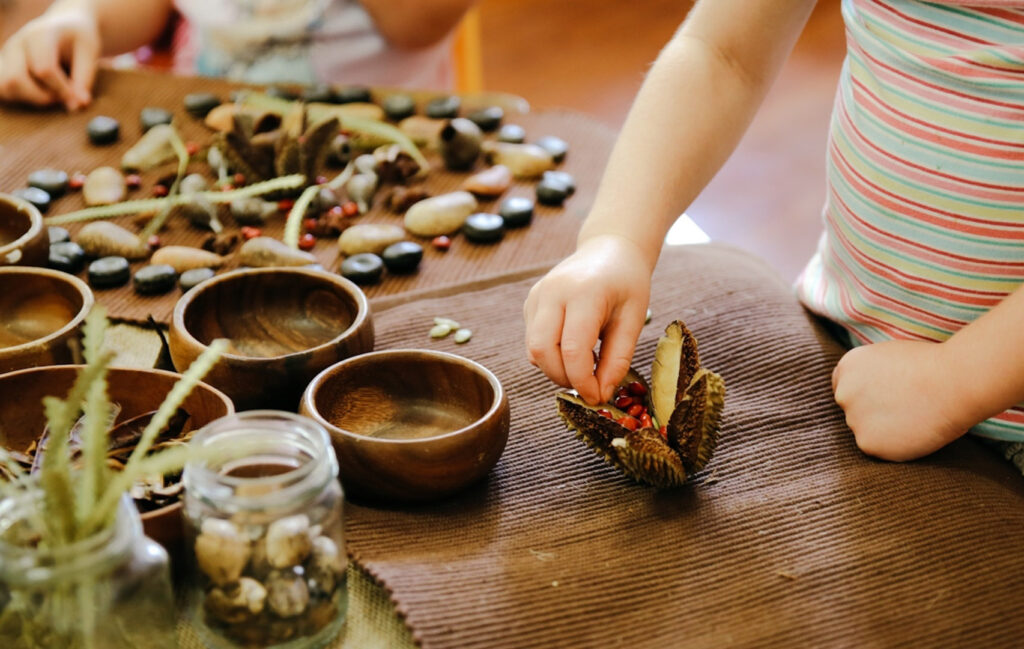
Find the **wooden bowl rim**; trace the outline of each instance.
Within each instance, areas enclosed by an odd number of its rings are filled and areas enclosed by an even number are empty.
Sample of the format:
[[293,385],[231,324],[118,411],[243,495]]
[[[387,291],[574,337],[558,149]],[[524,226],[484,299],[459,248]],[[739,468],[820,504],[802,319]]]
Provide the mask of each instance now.
[[27,201],[10,194],[0,192],[0,203],[7,202],[19,213],[24,213],[28,215],[30,225],[27,231],[12,242],[0,247],[0,258],[11,251],[24,247],[43,230],[44,224],[42,215],[36,207]]
[[275,267],[271,268],[258,268],[236,269],[207,279],[183,295],[175,305],[172,315],[172,325],[190,345],[205,349],[209,345],[197,339],[185,325],[185,312],[198,295],[216,285],[227,282],[239,277],[249,277],[265,274],[295,274],[321,280],[339,287],[356,301],[356,315],[351,325],[330,340],[317,346],[283,355],[259,357],[228,353],[223,353],[221,357],[241,362],[266,362],[283,360],[327,349],[354,334],[364,325],[370,314],[369,302],[362,290],[353,282],[341,276],[326,272],[298,267]]
[[[56,365],[42,366],[22,369],[0,374],[0,382],[12,376],[52,370],[80,369],[85,366],[77,363],[68,365]],[[154,368],[145,368],[114,366],[109,368],[110,373],[121,372],[140,372],[144,374],[154,374],[180,378],[181,374]],[[176,502],[144,513],[140,512],[140,519],[144,521],[163,516],[183,507],[181,499]],[[222,391],[207,383],[201,381],[196,385],[208,390],[227,405],[228,415],[235,412],[233,401]]]
[[[407,348],[372,351],[345,359],[324,369],[310,382],[303,394],[301,403],[316,421],[325,427],[329,433],[336,431],[341,435],[364,442],[383,445],[412,446],[431,443],[440,440],[460,436],[477,427],[480,422],[493,418],[504,407],[505,399],[504,388],[494,373],[483,365],[471,359],[445,351]],[[425,438],[407,439],[384,438],[362,435],[340,427],[328,421],[315,406],[314,398],[322,384],[339,371],[349,370],[353,367],[375,362],[381,358],[396,359],[409,358],[422,359],[425,357],[466,366],[486,379],[494,392],[493,402],[486,412],[468,425],[450,432]]]
[[[47,277],[71,285],[82,297],[82,305],[71,321],[56,331],[37,339],[16,346],[0,348],[0,357],[12,357],[21,352],[27,351],[40,344],[56,340],[79,327],[94,306],[95,300],[94,294],[86,283],[77,277],[64,272],[40,267],[22,266],[0,266],[0,275],[6,275],[21,274]],[[22,368],[26,369],[39,369],[37,368]]]

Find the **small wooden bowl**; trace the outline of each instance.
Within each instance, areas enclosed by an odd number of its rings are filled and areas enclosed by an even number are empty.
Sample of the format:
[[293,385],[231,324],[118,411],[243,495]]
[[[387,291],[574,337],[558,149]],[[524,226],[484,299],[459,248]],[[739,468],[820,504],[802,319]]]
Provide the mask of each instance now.
[[73,362],[71,344],[78,336],[82,323],[94,304],[93,293],[83,281],[71,275],[50,269],[22,267],[0,267],[0,373],[32,367],[61,364]]
[[349,493],[373,499],[411,502],[431,500],[450,495],[483,478],[497,462],[505,446],[509,429],[509,405],[504,389],[493,373],[474,361],[443,352],[420,350],[388,350],[356,356],[326,369],[312,381],[301,399],[300,412],[327,428],[338,456],[341,481]]
[[[45,396],[66,397],[81,366],[65,365],[33,368],[0,375],[0,443],[7,449],[23,452],[44,430],[46,423],[42,400]],[[111,368],[108,375],[108,391],[111,401],[121,406],[118,422],[156,410],[179,378],[175,373],[152,369]],[[187,398],[182,406],[190,415],[183,432],[187,433],[233,412],[233,405],[225,394],[201,382]],[[146,534],[173,552],[182,539],[183,524],[180,502],[141,515]]]
[[175,307],[170,328],[169,343],[173,365],[181,372],[215,339],[227,338],[232,346],[204,380],[231,396],[239,410],[268,408],[295,411],[304,388],[319,371],[343,359],[372,350],[374,342],[373,326],[366,297],[355,284],[339,276],[313,270],[286,268],[267,268],[235,271],[208,280],[185,294]]
[[16,265],[25,266],[46,266],[49,255],[49,233],[44,225],[42,216],[36,207],[26,201],[11,195],[0,193],[0,266]]

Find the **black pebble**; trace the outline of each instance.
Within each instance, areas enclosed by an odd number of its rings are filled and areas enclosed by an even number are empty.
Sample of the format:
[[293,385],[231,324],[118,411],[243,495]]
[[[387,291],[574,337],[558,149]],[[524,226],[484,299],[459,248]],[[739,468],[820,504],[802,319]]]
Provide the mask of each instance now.
[[569,186],[555,178],[549,177],[543,177],[536,187],[536,194],[538,202],[545,205],[556,206],[560,206],[570,194]]
[[48,235],[50,244],[62,243],[65,242],[70,241],[70,233],[65,229],[58,226],[48,226]]
[[415,113],[415,103],[411,96],[404,94],[393,94],[385,98],[382,105],[383,110],[388,118],[394,121],[399,121],[408,117]]
[[111,144],[119,139],[120,125],[118,121],[108,116],[97,116],[91,120],[87,125],[87,133],[90,140],[93,144],[100,145]]
[[477,243],[490,243],[498,241],[504,236],[504,219],[498,214],[480,212],[470,215],[462,225],[462,233],[471,241]]
[[84,251],[79,244],[69,241],[64,241],[51,244],[49,251],[49,267],[58,270],[73,274],[77,274],[82,270],[85,260],[85,255]]
[[383,260],[373,253],[361,253],[346,258],[341,264],[340,271],[342,276],[358,284],[370,284],[378,282],[384,270]]
[[386,266],[388,271],[394,273],[407,273],[416,270],[423,256],[423,250],[422,246],[414,242],[408,241],[401,241],[389,246],[383,251],[382,256],[383,261]]
[[458,116],[461,105],[461,101],[459,97],[450,95],[448,96],[436,97],[428,102],[425,108],[425,114],[429,117],[437,119],[453,118]]
[[370,89],[365,86],[346,86],[336,90],[335,95],[335,101],[339,103],[367,103],[372,102],[372,97]]
[[552,170],[553,171],[545,171],[542,176],[542,180],[546,179],[560,183],[566,186],[568,193],[570,196],[576,192],[576,183],[574,178],[569,172]]
[[531,222],[534,211],[534,201],[525,197],[511,197],[504,200],[501,204],[499,210],[499,215],[503,218],[505,228],[512,228],[523,227],[527,225]]
[[207,268],[195,268],[182,273],[179,278],[179,284],[183,292],[190,290],[202,282],[213,277],[215,274],[214,270]]
[[333,89],[328,84],[317,84],[312,86],[308,86],[303,89],[301,97],[303,101],[307,102],[326,103],[334,103],[336,100],[336,95]]
[[476,123],[479,128],[486,132],[491,132],[499,127],[504,117],[504,112],[502,108],[497,106],[492,106],[477,110],[467,115],[467,118]]
[[175,286],[178,278],[174,268],[165,264],[157,264],[144,266],[135,272],[133,279],[134,290],[141,295],[152,295],[165,293]]
[[525,129],[521,126],[516,124],[505,124],[500,129],[497,135],[498,141],[517,144],[525,142],[526,134]]
[[88,265],[88,278],[91,285],[97,288],[108,288],[121,286],[128,282],[131,276],[129,263],[126,258],[119,256],[109,256],[95,260]]
[[143,133],[158,125],[171,123],[173,119],[173,114],[169,111],[165,109],[157,107],[145,107],[140,112],[140,122]]
[[219,97],[214,94],[206,92],[200,92],[187,94],[184,99],[184,105],[187,112],[197,118],[203,118],[212,110],[220,105],[221,101]]
[[28,180],[29,185],[46,191],[52,198],[57,198],[65,194],[68,188],[69,178],[67,173],[61,170],[53,169],[42,169],[33,172],[29,175]]
[[549,152],[552,156],[555,163],[561,163],[565,158],[569,148],[568,144],[563,140],[555,136],[548,135],[540,138],[534,143]]
[[13,195],[34,205],[41,213],[45,214],[50,207],[51,197],[49,193],[37,187],[26,187],[14,190]]

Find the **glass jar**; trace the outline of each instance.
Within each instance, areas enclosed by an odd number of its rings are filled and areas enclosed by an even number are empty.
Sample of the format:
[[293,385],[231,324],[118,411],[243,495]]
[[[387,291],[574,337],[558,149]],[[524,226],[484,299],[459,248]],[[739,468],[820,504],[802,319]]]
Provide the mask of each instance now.
[[207,647],[218,649],[240,647],[324,647],[339,631],[344,623],[347,601],[345,574],[347,563],[343,542],[342,495],[336,458],[325,429],[312,420],[291,413],[274,411],[249,411],[215,420],[195,434],[190,443],[197,455],[184,467],[184,507],[188,542],[192,563],[192,618]]
[[29,488],[0,502],[0,557],[0,648],[14,649],[172,649],[176,647],[174,602],[167,553],[160,545],[144,536],[139,515],[132,500],[126,496],[120,501],[113,525],[81,541],[56,549],[31,548],[11,538],[30,539],[39,534],[42,492]]

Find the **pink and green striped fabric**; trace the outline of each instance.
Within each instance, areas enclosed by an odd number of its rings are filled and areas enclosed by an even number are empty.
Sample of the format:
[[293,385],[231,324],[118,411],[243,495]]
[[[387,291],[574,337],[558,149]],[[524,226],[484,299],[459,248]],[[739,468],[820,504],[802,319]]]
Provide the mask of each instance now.
[[[800,299],[813,311],[845,327],[856,345],[893,339],[942,341],[995,305],[1024,282],[1024,2],[973,2],[968,5],[907,0],[842,0],[849,49],[840,79],[829,138],[824,232],[817,252],[796,283]],[[1024,441],[1024,403],[976,427],[972,432],[997,439]]]

